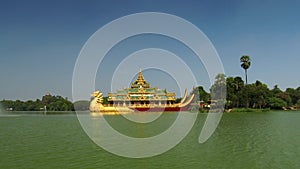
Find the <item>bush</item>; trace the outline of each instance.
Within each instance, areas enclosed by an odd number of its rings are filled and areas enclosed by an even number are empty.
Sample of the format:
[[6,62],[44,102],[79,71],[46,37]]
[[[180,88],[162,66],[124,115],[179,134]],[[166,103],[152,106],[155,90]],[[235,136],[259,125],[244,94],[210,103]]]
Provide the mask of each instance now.
[[267,99],[267,103],[268,107],[270,107],[272,109],[282,109],[282,108],[287,106],[287,103],[283,100],[279,98],[275,97],[272,97]]

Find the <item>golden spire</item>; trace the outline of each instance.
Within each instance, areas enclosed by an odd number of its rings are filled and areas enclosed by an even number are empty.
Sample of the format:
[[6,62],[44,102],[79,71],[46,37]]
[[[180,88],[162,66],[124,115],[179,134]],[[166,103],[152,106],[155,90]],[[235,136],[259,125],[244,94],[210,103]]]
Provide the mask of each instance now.
[[138,76],[135,82],[132,83],[131,88],[138,88],[142,87],[144,88],[148,88],[150,87],[149,83],[147,83],[143,76],[142,72],[141,68],[138,74]]
[[141,69],[140,70],[138,76],[136,81],[137,81],[139,85],[141,85],[145,83],[146,82],[143,76]]

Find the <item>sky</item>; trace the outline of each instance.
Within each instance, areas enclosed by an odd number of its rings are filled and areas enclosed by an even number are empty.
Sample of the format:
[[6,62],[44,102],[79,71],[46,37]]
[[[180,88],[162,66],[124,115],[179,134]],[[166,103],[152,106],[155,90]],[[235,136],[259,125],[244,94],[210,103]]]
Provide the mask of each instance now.
[[[241,67],[239,60],[242,55],[250,55],[252,63],[248,73],[248,82],[252,83],[259,80],[272,88],[276,84],[283,90],[290,87],[295,88],[300,86],[299,71],[300,55],[300,2],[296,0],[238,0],[218,1],[210,0],[188,1],[161,1],[157,0],[133,1],[112,0],[106,1],[81,1],[75,0],[43,1],[0,0],[0,99],[21,100],[32,100],[39,99],[48,92],[54,95],[59,95],[72,99],[72,82],[73,72],[77,58],[86,41],[99,29],[110,22],[121,17],[131,14],[145,12],[160,12],[175,15],[188,21],[198,27],[209,39],[218,53],[224,67],[226,76],[240,76],[244,78],[244,71]],[[111,80],[111,76],[114,69],[122,59],[133,52],[146,48],[160,48],[171,51],[187,61],[189,67],[196,73],[203,72],[201,63],[194,64],[188,55],[192,55],[190,51],[182,44],[166,37],[158,37],[154,35],[145,35],[141,37],[137,36],[128,39],[117,45],[108,53],[98,71],[95,83],[96,88],[101,90],[105,93],[110,92],[109,84]],[[152,84],[161,88],[166,88],[170,91],[176,87],[174,78],[167,75],[167,73],[154,70],[145,70],[144,74],[146,79]],[[197,85],[202,85],[209,91],[209,85],[207,75],[199,73]],[[129,84],[118,84],[126,87]]]

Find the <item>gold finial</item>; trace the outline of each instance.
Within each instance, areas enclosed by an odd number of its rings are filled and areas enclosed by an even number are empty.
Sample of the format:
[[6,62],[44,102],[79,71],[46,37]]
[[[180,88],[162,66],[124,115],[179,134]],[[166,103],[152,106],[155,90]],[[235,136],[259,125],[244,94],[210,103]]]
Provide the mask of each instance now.
[[140,70],[138,74],[138,76],[135,82],[132,83],[131,88],[139,88],[141,87],[148,88],[150,87],[149,83],[147,83],[143,76],[141,67]]
[[145,82],[145,80],[142,73],[141,68],[140,71],[138,75],[137,81],[139,85],[146,83]]

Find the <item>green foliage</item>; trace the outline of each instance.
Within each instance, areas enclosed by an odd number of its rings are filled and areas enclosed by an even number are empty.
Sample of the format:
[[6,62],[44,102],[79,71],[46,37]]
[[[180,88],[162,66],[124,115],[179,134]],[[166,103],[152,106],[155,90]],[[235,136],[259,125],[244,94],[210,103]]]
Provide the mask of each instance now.
[[298,102],[296,104],[297,107],[300,107],[300,100],[298,100]]
[[290,97],[291,105],[297,105],[297,104],[300,99],[300,87],[296,88],[298,89],[288,88],[286,89],[285,93],[287,93]]
[[3,104],[4,109],[11,109],[15,111],[38,111],[43,110],[44,106],[46,106],[48,111],[70,111],[74,110],[73,103],[67,100],[67,98],[64,98],[60,96],[53,96],[49,94],[48,94],[44,96],[43,95],[42,100],[37,99],[36,101],[29,100],[24,102],[25,101],[15,100],[17,101],[5,100],[1,101],[2,106]]
[[[225,103],[227,109],[231,109],[239,111],[244,111],[248,106],[253,109],[267,110],[268,108],[275,109],[281,109],[284,107],[291,107],[293,106],[300,107],[300,87],[295,89],[291,88],[287,88],[284,92],[276,85],[270,90],[267,85],[257,80],[255,83],[250,84],[246,85],[241,77],[230,77],[226,78],[224,74],[220,74],[215,77],[215,82],[210,89],[211,93],[206,92],[202,86],[199,86],[193,89],[192,93],[195,95],[194,103],[208,103],[212,100],[217,101],[216,103]],[[89,110],[89,101],[81,101],[75,102],[74,105],[68,99],[60,96],[54,96],[47,94],[40,99],[24,101],[16,100],[17,101],[8,100],[4,100],[0,101],[3,110],[26,111],[42,111],[45,105],[48,111],[70,111],[74,110],[74,106],[75,104],[76,110]],[[107,105],[107,97],[103,97],[103,103]],[[180,102],[180,98],[176,99],[176,103]]]
[[[296,89],[289,88],[284,91],[282,91],[276,84],[272,90],[269,89],[267,85],[258,80],[254,83],[246,85],[241,77],[227,77],[226,80],[226,87],[227,91],[226,98],[226,109],[237,108],[247,108],[249,107],[253,109],[269,109],[267,108],[276,109],[281,109],[284,107],[298,106],[299,108],[300,102],[300,86]],[[211,91],[215,90],[216,86],[220,87],[222,83],[223,76],[217,76],[215,84],[212,86]],[[220,90],[215,93],[221,92]]]
[[249,68],[251,64],[251,60],[250,56],[244,55],[240,58],[241,66],[242,68],[246,70],[247,69]]
[[272,98],[268,98],[267,101],[268,106],[273,109],[281,109],[286,106],[287,106],[287,103],[283,100],[279,98],[275,97],[270,97]]
[[290,96],[287,92],[281,92],[283,93],[278,93],[276,96],[276,97],[281,99],[286,102],[288,106],[291,106],[292,104],[292,100]]
[[252,108],[261,108],[266,106],[266,100],[269,94],[269,90],[266,84],[261,83],[263,82],[257,81],[256,82],[247,86],[249,101],[249,105],[253,107]]
[[240,76],[226,78],[224,74],[220,74],[215,77],[215,82],[210,89],[211,93],[207,93],[202,86],[193,89],[193,94],[195,94],[195,101],[202,101],[208,104],[211,99],[219,102],[224,100],[224,92],[226,92],[226,101],[225,108],[229,109],[233,108],[241,111],[248,111],[248,108],[253,109],[260,109],[260,111],[272,109],[283,109],[283,107],[290,107],[295,106],[300,107],[300,86],[296,89],[289,88],[283,91],[276,85],[270,90],[267,85],[258,80],[254,83],[246,85]]
[[251,63],[251,59],[250,56],[244,55],[240,58],[241,66],[245,71],[246,83],[247,84],[248,84],[247,81],[247,71],[250,67]]
[[246,107],[264,109],[268,108],[275,109],[281,109],[287,106],[297,106],[297,103],[300,99],[300,87],[296,88],[298,89],[287,88],[286,91],[282,91],[276,84],[273,89],[270,90],[267,85],[257,80],[256,82],[246,86],[240,77],[229,77],[226,79],[227,85],[227,102],[226,104],[227,108],[248,108]]
[[202,101],[206,102],[210,100],[210,94],[205,91],[203,87],[204,86],[199,86],[195,88],[194,88],[192,92],[192,94],[196,95],[195,96],[194,101]]
[[180,103],[180,102],[182,98],[176,98],[175,101],[175,103]]
[[54,111],[69,111],[74,110],[72,102],[68,101],[66,97],[64,100],[64,98],[60,96],[56,96],[46,95],[47,96],[43,96],[42,101],[43,105],[45,105],[47,106],[47,110]]
[[227,108],[237,107],[237,108],[241,106],[245,97],[244,98],[243,92],[245,87],[244,82],[241,77],[237,77],[233,78],[234,77],[229,77],[226,79],[227,87],[227,95],[226,100],[227,98],[227,105],[226,103]]
[[280,93],[282,93],[282,90],[277,86],[279,85],[275,85],[273,89],[271,90],[271,94],[274,96]]
[[101,103],[106,104],[110,103],[108,101],[108,97],[103,97],[103,102]]

